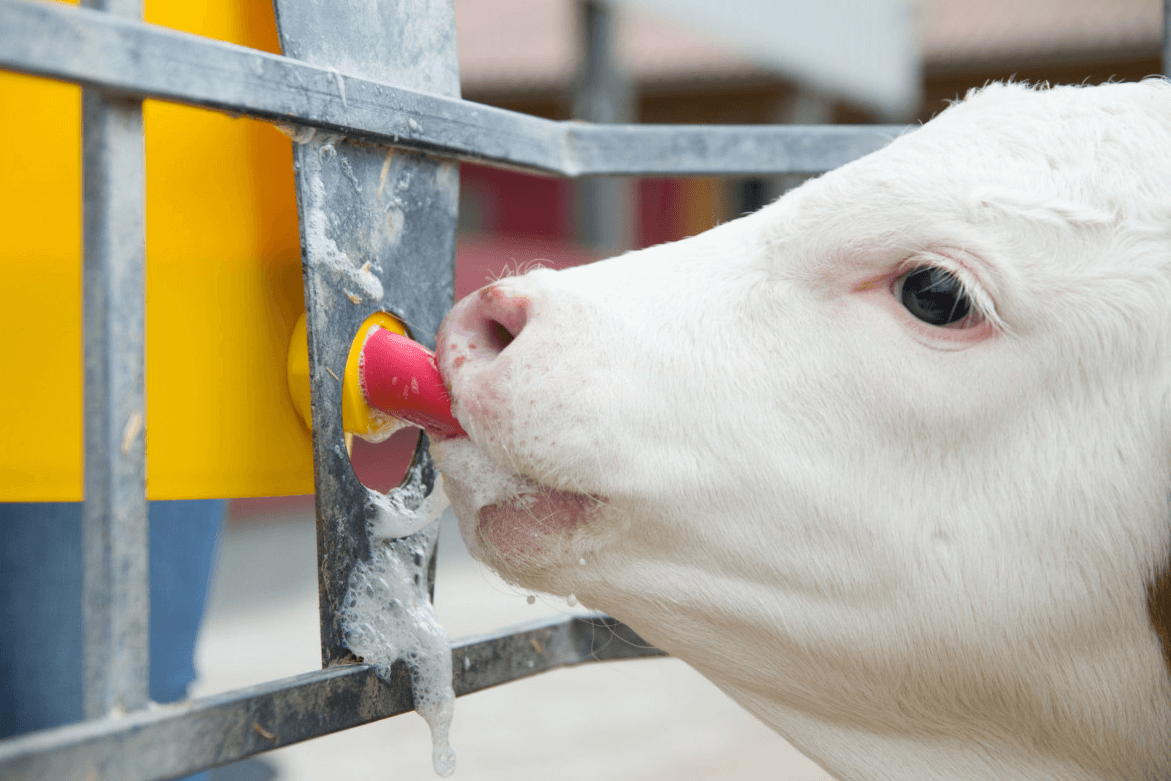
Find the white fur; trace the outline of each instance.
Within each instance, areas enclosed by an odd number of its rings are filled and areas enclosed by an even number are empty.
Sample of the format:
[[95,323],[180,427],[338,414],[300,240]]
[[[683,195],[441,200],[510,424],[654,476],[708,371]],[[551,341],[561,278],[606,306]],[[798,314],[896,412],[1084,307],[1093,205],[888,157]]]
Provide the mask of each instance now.
[[[625,621],[650,641],[688,662],[843,781],[958,779],[1171,779],[1171,680],[1148,615],[1147,586],[1171,554],[1171,83],[1152,80],[1090,88],[990,85],[883,150],[810,182],[761,211],[692,238],[562,272],[540,270],[503,281],[457,306],[439,338],[440,362],[468,439],[435,448],[467,540],[480,557],[523,586],[569,595]],[[530,548],[499,551],[477,526],[476,468],[505,474],[505,480],[594,496],[605,505],[570,530],[525,529]],[[924,263],[952,269],[984,310],[985,326],[959,331],[925,325],[902,308],[891,287],[904,270]],[[502,352],[482,353],[458,317],[500,321],[517,336]]]

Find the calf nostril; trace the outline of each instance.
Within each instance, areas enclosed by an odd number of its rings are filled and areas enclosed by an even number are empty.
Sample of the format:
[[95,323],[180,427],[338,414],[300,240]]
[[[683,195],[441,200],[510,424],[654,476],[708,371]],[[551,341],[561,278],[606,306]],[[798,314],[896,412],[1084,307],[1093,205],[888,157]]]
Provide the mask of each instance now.
[[510,345],[515,337],[503,324],[493,319],[489,324],[488,332],[489,340],[488,348],[498,354]]
[[475,323],[470,330],[477,332],[482,342],[480,348],[490,355],[498,355],[516,339],[527,324],[530,303],[527,297],[513,294],[498,286],[494,285],[482,290],[469,311],[469,316]]
[[516,294],[493,284],[458,302],[448,317],[439,336],[437,356],[441,372],[449,372],[467,366],[470,362],[482,369],[490,364],[517,339],[528,324],[531,302],[527,296]]

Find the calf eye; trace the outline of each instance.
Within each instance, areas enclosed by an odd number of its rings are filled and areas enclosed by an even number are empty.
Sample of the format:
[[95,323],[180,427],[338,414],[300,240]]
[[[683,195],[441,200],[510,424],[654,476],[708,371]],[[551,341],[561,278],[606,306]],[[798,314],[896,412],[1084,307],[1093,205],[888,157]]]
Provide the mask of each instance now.
[[899,294],[903,305],[915,317],[931,325],[946,326],[960,322],[969,315],[972,303],[964,292],[960,280],[950,272],[939,267],[916,267],[900,279]]

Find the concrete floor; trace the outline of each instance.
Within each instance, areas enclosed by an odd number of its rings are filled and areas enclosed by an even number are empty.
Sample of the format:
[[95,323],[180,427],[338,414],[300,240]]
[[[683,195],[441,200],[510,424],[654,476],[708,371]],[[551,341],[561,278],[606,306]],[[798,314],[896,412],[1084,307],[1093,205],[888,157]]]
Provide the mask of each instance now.
[[[725,778],[830,781],[834,780],[682,663],[671,658],[602,663],[553,672],[458,699],[450,738],[459,759],[455,778],[464,781],[592,780],[625,781],[676,781]],[[205,624],[197,651],[198,678],[191,695],[213,694],[318,668],[314,525],[311,508],[301,507],[229,524],[225,531]],[[428,730],[421,718],[409,714],[264,754],[278,781],[333,779],[395,781],[434,779]],[[467,556],[452,516],[443,519],[436,593],[437,614],[453,640],[544,616],[572,612],[564,603],[539,597],[534,605]],[[251,778],[264,778],[264,766],[253,766]]]

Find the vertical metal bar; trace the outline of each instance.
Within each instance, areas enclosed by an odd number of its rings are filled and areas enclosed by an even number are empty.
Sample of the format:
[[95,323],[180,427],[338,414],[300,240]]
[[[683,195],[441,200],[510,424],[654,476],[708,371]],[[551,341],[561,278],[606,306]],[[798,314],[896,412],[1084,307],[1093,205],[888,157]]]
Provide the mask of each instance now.
[[[346,453],[341,414],[341,382],[350,346],[362,322],[375,311],[387,311],[406,323],[413,338],[432,348],[441,319],[452,304],[458,188],[458,163],[311,131],[294,146],[307,314],[318,539],[319,606],[323,667],[355,660],[345,642],[342,614],[354,565],[372,558],[367,531],[370,492],[357,480]],[[273,0],[284,55],[336,69],[333,86],[346,109],[357,101],[347,97],[347,78],[352,75],[441,95],[460,95],[453,3],[447,0]],[[422,498],[434,489],[434,470],[422,437],[401,494]],[[417,548],[433,558],[438,529],[435,525],[394,544]]]
[[[617,19],[614,9],[601,0],[584,0],[580,4],[582,44],[582,62],[574,99],[574,115],[576,119],[597,123],[627,123],[634,120],[633,90],[618,62],[617,39]],[[576,207],[580,239],[585,243],[607,252],[617,252],[632,246],[632,202],[631,183],[624,177],[585,177],[576,186]]]
[[[85,718],[96,718],[145,706],[149,693],[149,583],[147,507],[145,498],[144,283],[145,240],[144,217],[145,184],[141,101],[86,90],[83,94],[83,296],[85,364],[85,460],[83,528],[84,561],[84,678],[83,703]],[[86,6],[123,16],[141,17],[141,0],[87,0]]]
[[1164,0],[1163,5],[1163,26],[1162,53],[1162,74],[1171,78],[1171,0]]

